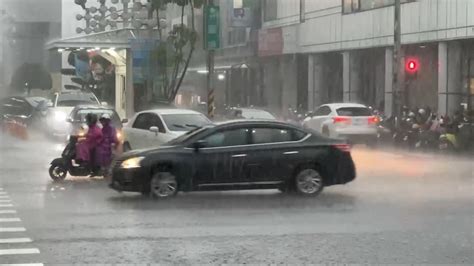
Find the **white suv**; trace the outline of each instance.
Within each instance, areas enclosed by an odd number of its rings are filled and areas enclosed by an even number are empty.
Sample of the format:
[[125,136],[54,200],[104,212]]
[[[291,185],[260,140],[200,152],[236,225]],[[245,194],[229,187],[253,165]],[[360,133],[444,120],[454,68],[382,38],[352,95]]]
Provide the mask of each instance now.
[[200,113],[195,111],[182,109],[157,109],[153,110],[143,111],[136,114],[127,124],[123,129],[124,135],[124,151],[135,149],[144,149],[159,146],[196,128],[198,128],[212,123],[207,117]]
[[69,125],[66,121],[71,112],[76,106],[81,105],[89,105],[100,106],[101,104],[95,94],[91,92],[75,91],[64,91],[60,93],[54,93],[52,99],[51,105],[48,112],[47,123],[50,134],[54,136],[67,136],[70,131]]
[[311,117],[306,118],[303,124],[306,127],[314,130],[332,138],[343,138],[351,140],[355,142],[363,142],[369,144],[377,138],[377,127],[378,119],[374,116],[369,108],[362,104],[342,103],[334,103],[320,106]]

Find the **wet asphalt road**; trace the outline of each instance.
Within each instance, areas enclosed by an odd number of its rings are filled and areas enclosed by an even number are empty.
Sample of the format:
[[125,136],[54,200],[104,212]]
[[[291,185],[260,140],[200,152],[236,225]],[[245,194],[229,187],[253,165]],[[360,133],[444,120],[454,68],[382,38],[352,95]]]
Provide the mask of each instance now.
[[[207,263],[339,263],[402,264],[413,263],[474,264],[474,165],[472,159],[452,158],[384,151],[374,151],[358,148],[352,152],[358,169],[358,180],[348,185],[328,188],[318,198],[310,199],[285,195],[275,191],[226,192],[181,194],[173,199],[161,201],[150,200],[135,194],[120,194],[107,188],[106,182],[99,179],[71,178],[60,184],[51,183],[47,171],[49,162],[61,152],[62,145],[54,145],[38,137],[27,143],[0,136],[0,217],[0,263],[43,263],[47,264],[66,263],[178,263],[182,264]],[[2,253],[27,253],[3,255]]]

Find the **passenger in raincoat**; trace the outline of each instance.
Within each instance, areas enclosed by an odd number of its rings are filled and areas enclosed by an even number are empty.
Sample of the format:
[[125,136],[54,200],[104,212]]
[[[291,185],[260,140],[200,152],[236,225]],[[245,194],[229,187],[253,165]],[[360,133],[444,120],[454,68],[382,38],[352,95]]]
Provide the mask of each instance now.
[[86,115],[86,122],[88,129],[84,140],[78,142],[76,146],[76,158],[83,163],[89,167],[94,176],[101,166],[97,163],[97,149],[98,145],[102,142],[102,130],[98,127],[97,122],[97,115],[91,113]]
[[97,148],[97,163],[104,169],[108,168],[112,161],[113,153],[113,149],[115,145],[116,148],[119,143],[119,141],[117,137],[117,133],[116,129],[112,126],[111,122],[111,118],[109,114],[105,114],[100,118],[100,122],[102,125],[102,135],[103,137]]

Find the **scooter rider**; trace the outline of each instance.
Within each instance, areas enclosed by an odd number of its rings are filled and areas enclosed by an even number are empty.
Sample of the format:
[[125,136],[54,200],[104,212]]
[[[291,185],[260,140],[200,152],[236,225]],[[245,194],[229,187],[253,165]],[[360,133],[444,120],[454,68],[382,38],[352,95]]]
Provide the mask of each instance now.
[[76,149],[77,151],[76,158],[89,168],[91,172],[91,176],[97,175],[100,169],[100,166],[97,161],[97,147],[101,142],[103,137],[102,130],[98,127],[97,123],[98,119],[96,114],[90,113],[86,115],[86,123],[88,127],[88,130],[86,134],[85,139],[77,143]]
[[103,114],[100,119],[100,123],[102,124],[102,133],[103,137],[100,143],[97,148],[97,160],[99,164],[103,170],[107,169],[112,161],[113,154],[112,150],[115,146],[115,149],[119,143],[116,129],[112,126],[111,122],[111,118],[109,114]]

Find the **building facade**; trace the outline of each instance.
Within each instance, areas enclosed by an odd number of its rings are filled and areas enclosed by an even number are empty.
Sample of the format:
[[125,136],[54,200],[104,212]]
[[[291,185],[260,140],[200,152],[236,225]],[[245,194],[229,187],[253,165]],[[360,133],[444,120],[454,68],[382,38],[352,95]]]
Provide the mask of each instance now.
[[[2,0],[0,3],[0,29],[1,33],[0,42],[0,84],[1,92],[6,92],[10,85],[12,78],[15,73],[22,65],[29,64],[39,65],[52,72],[58,73],[60,68],[60,56],[56,53],[51,53],[43,49],[45,43],[52,39],[59,38],[61,33],[61,0]],[[52,74],[53,84],[59,84],[60,76]]]
[[[392,109],[392,78],[394,27],[394,0],[263,0],[262,16],[263,20],[262,28],[259,33],[259,46],[258,53],[263,65],[267,90],[266,95],[269,105],[278,106],[283,109],[287,106],[299,106],[312,109],[323,103],[340,101],[351,102],[360,102],[384,110],[388,114]],[[459,109],[461,104],[467,104],[473,93],[472,40],[474,32],[474,1],[464,0],[402,0],[402,13],[401,22],[403,58],[401,71],[405,74],[401,86],[404,91],[404,104],[411,107],[420,106],[437,110],[441,114],[450,114]],[[417,72],[406,74],[405,62],[416,62]],[[298,82],[304,78],[306,82]]]

